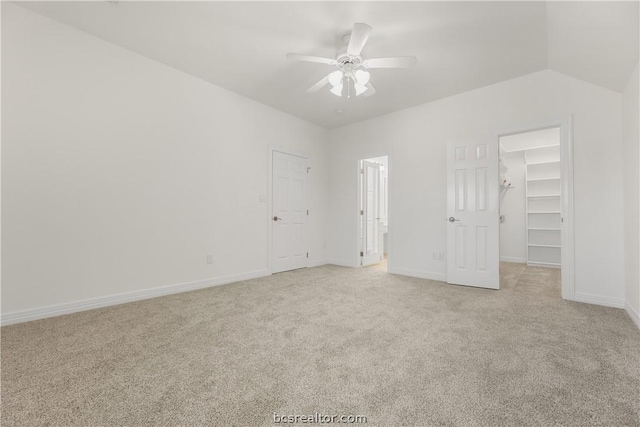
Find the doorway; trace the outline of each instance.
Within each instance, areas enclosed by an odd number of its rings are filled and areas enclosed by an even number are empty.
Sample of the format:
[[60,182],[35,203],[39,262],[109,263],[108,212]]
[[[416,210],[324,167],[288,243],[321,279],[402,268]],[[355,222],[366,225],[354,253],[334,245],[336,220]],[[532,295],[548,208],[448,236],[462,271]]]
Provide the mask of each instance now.
[[[529,268],[545,268],[537,271],[556,271],[563,298],[573,300],[575,292],[573,210],[573,172],[572,117],[567,117],[496,133],[494,138],[447,142],[447,283],[500,290],[500,260]],[[516,198],[517,188],[509,165],[500,165],[501,153],[503,163],[513,162],[513,169],[522,168],[526,173],[519,183],[523,198]],[[541,132],[555,135],[555,141],[532,146],[527,145]],[[520,251],[509,254],[505,242],[509,235],[514,236],[508,227],[513,225],[521,237],[507,242]],[[516,214],[503,205],[517,200],[520,205],[521,219],[516,221]],[[514,153],[508,160],[506,152],[526,151],[517,162]],[[503,244],[499,245],[502,227]],[[511,148],[500,150],[500,144]],[[510,138],[518,141],[508,144]]]
[[501,184],[500,203],[500,262],[522,263],[532,266],[552,268],[561,268],[561,205],[560,129],[556,127],[547,129],[500,137],[500,180]]
[[388,190],[389,168],[388,156],[381,156],[372,158],[362,159],[358,162],[359,178],[359,186],[358,199],[359,211],[358,244],[361,266],[375,266],[380,269],[387,271],[388,239]]
[[570,119],[555,123],[503,134],[499,136],[500,204],[500,269],[509,272],[521,272],[529,277],[535,276],[548,278],[537,283],[554,283],[553,292],[561,293],[564,299],[573,298],[573,253],[572,154],[570,132]]

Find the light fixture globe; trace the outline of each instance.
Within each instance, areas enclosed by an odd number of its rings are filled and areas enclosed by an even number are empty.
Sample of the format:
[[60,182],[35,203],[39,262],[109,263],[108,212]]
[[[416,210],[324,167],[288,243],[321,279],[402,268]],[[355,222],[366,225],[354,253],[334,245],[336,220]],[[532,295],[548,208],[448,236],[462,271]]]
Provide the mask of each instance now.
[[365,86],[358,83],[357,83],[353,86],[355,87],[356,95],[357,97],[369,89]]
[[335,87],[342,84],[343,79],[344,75],[342,71],[338,70],[333,72],[328,76],[328,80],[332,87]]
[[356,81],[358,85],[366,86],[369,82],[370,78],[370,73],[366,71],[359,69],[360,70],[356,70],[354,74],[355,76]]

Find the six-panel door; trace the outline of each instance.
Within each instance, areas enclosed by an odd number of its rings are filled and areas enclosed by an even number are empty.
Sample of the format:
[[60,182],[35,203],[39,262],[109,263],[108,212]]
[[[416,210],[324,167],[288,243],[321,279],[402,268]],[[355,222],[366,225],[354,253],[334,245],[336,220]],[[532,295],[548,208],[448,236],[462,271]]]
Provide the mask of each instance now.
[[447,282],[454,284],[499,289],[499,219],[498,148],[496,142],[483,141],[463,142],[452,142],[448,144],[447,169],[447,218],[443,218],[447,223]]
[[273,153],[272,174],[272,273],[307,267],[306,229],[305,225],[307,220],[306,187],[307,175],[307,159],[274,151]]

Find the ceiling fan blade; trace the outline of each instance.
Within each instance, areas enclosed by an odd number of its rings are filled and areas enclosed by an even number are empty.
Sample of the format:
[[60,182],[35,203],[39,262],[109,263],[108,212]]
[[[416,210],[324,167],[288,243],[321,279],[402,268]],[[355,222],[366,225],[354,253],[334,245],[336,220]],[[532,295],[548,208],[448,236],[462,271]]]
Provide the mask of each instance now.
[[316,92],[322,88],[329,83],[329,74],[309,88],[307,91],[308,93],[312,93]]
[[396,57],[380,58],[368,59],[362,62],[365,68],[406,68],[415,65],[417,61],[416,57],[412,56],[407,56],[403,57]]
[[372,27],[366,24],[362,23],[355,23],[352,32],[350,36],[349,43],[347,49],[347,53],[352,56],[359,56],[367,41],[369,37]]
[[364,97],[368,97],[373,95],[377,92],[376,91],[373,85],[370,82],[366,84],[367,89],[363,94]]
[[287,59],[291,59],[301,61],[319,63],[330,65],[335,65],[337,60],[328,58],[307,55],[292,53],[288,53],[286,56]]

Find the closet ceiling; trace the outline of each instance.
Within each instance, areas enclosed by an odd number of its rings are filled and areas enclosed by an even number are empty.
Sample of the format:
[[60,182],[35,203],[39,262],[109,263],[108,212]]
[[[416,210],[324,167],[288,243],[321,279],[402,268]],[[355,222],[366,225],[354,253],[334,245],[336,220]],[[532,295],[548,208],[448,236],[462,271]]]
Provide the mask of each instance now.
[[560,143],[560,128],[550,128],[552,129],[547,129],[500,137],[500,145],[504,152],[509,152],[520,151],[535,148],[561,144]]

